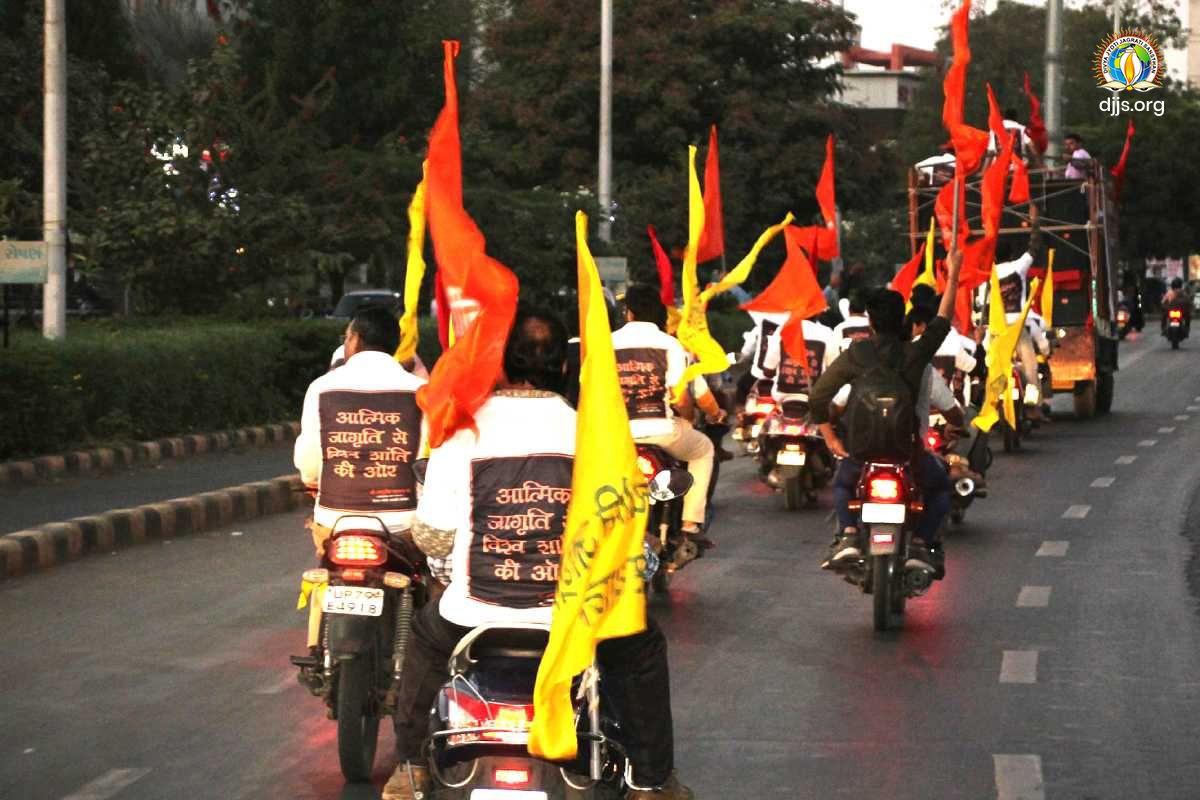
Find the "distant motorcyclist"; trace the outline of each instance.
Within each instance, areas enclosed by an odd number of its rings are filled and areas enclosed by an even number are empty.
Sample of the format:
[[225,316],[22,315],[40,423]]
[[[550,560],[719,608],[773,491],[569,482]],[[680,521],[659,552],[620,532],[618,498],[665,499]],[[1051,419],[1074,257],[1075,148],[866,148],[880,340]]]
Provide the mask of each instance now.
[[1181,308],[1183,315],[1185,333],[1190,333],[1190,326],[1192,311],[1192,303],[1181,278],[1174,278],[1171,282],[1169,290],[1162,296],[1161,305],[1164,313],[1160,324],[1165,334],[1167,326],[1168,314],[1164,312]]
[[[917,414],[917,399],[926,383],[926,371],[949,332],[962,256],[960,250],[951,257],[946,289],[935,317],[917,342],[906,341],[904,300],[897,292],[879,289],[868,299],[867,308],[873,333],[870,339],[857,342],[831,364],[814,386],[810,398],[812,421],[818,424],[831,452],[842,459],[834,479],[834,499],[839,529],[824,566],[834,568],[860,559],[856,519],[849,508],[863,468],[862,462],[854,460],[830,424],[830,404],[842,386],[851,385],[850,406],[856,403],[855,384],[882,370],[896,371],[911,392],[912,413]],[[906,568],[922,569],[936,575],[943,569],[939,533],[941,524],[949,509],[951,488],[944,467],[915,440],[903,445],[909,449],[915,479],[921,487],[926,506],[914,535]],[[851,412],[847,437],[852,449],[860,432],[855,431]],[[914,432],[920,429],[920,420],[894,422],[901,431],[905,425]]]
[[871,334],[869,317],[866,312],[865,292],[856,290],[848,299],[848,317],[833,328],[833,339],[835,347],[833,358],[845,351],[855,341],[870,338]]
[[[1019,321],[1028,295],[1028,273],[1041,249],[1040,216],[1037,205],[1030,203],[1031,231],[1027,250],[1017,259],[995,264],[995,268],[1001,292],[1006,321],[1009,325]],[[1042,420],[1040,383],[1036,348],[1028,327],[1021,331],[1016,348],[1016,358],[1026,385],[1022,400],[1030,419]]]
[[744,334],[739,360],[748,363],[748,369],[737,382],[735,396],[735,407],[739,409],[744,408],[750,392],[757,381],[773,377],[773,373],[769,372],[764,365],[769,339],[786,321],[786,314],[771,314],[756,312],[751,315],[755,323],[753,328]]

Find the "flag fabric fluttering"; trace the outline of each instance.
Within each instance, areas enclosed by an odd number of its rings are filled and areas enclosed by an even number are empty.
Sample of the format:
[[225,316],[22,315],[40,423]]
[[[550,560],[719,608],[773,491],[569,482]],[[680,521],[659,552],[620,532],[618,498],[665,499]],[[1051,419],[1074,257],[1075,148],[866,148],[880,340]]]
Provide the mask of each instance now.
[[919,248],[912,258],[898,271],[889,284],[889,288],[901,294],[907,304],[910,300],[912,289],[924,259],[924,254],[928,244],[923,241]]
[[1128,124],[1125,140],[1122,152],[1117,164],[1110,170],[1114,178],[1114,196],[1119,201],[1122,193],[1128,158],[1130,151],[1132,139],[1135,134],[1134,119],[1130,117]]
[[719,156],[716,124],[710,128],[709,146],[706,158],[703,195],[705,211],[705,221],[696,256],[697,262],[700,263],[720,257],[725,251],[723,232],[723,213],[720,186]]
[[982,432],[989,432],[1000,419],[1001,408],[1008,425],[1015,427],[1016,423],[1015,407],[1011,389],[1013,360],[1018,341],[1033,303],[1038,295],[1039,283],[1034,281],[1020,317],[1010,324],[1006,324],[1002,297],[997,272],[992,272],[989,306],[989,334],[991,341],[986,354],[987,374],[985,388],[985,397],[981,410],[972,423]]
[[429,382],[418,390],[417,399],[427,421],[429,445],[435,449],[458,430],[473,426],[474,414],[486,400],[501,375],[504,348],[515,316],[518,291],[516,275],[485,253],[485,238],[462,205],[461,146],[458,127],[458,108],[454,61],[459,51],[459,42],[444,42],[445,105],[430,133],[426,184],[429,230],[440,274],[445,273],[446,308],[439,306],[439,314],[454,315],[454,303],[461,298],[477,306],[460,337],[451,320],[453,343],[434,366]]
[[580,393],[571,497],[567,511],[558,584],[556,588],[549,641],[538,668],[534,691],[534,714],[527,748],[532,755],[555,761],[575,757],[578,747],[571,689],[574,678],[592,665],[598,641],[641,633],[645,628],[645,566],[643,543],[648,503],[648,485],[637,465],[637,455],[619,382],[607,311],[596,265],[587,245],[587,217],[580,211],[576,217],[577,262],[581,345]]
[[1030,118],[1029,123],[1026,127],[1026,133],[1037,149],[1039,153],[1044,154],[1048,147],[1048,133],[1041,112],[1041,102],[1032,89],[1028,73],[1024,74],[1024,90],[1030,106]]
[[837,222],[837,214],[835,184],[835,142],[833,134],[828,134],[826,143],[825,159],[815,193],[823,218],[827,227],[834,227]]
[[924,249],[924,269],[916,279],[913,285],[925,285],[937,291],[938,287],[938,281],[934,264],[934,220],[931,216],[930,223],[930,228],[927,234]]
[[674,284],[672,266],[669,258],[659,241],[654,227],[650,225],[647,229],[659,279],[660,297],[665,307],[670,308],[674,307]]
[[956,160],[956,174],[965,179],[977,170],[987,150],[988,133],[964,123],[963,109],[967,68],[971,59],[969,44],[969,19],[971,0],[965,0],[959,10],[953,15],[951,23],[951,35],[953,50],[953,58],[943,83],[944,94],[943,121],[954,149]]
[[420,292],[426,267],[423,253],[426,227],[425,206],[426,182],[424,174],[427,165],[423,165],[423,176],[415,191],[408,210],[410,227],[407,253],[404,300],[405,310],[399,322],[400,342],[394,358],[403,364],[415,356],[419,338],[418,319]]
[[943,245],[948,253],[951,249],[954,241],[955,215],[955,193],[956,187],[958,192],[958,243],[966,243],[970,230],[966,218],[966,193],[965,180],[949,180],[939,191],[934,203],[934,213],[942,235]]
[[1008,201],[1013,204],[1020,204],[1027,203],[1030,199],[1030,182],[1028,168],[1024,160],[1014,155],[1012,159],[1013,171],[1013,178]]
[[1054,269],[1055,249],[1051,247],[1048,251],[1048,258],[1046,274],[1044,279],[1040,303],[1040,313],[1047,328],[1053,328],[1054,308]]
[[789,225],[784,232],[787,256],[777,276],[760,295],[742,306],[742,310],[762,312],[788,312],[788,319],[780,333],[783,349],[792,358],[800,362],[807,374],[809,370],[802,324],[804,320],[822,312],[828,307],[827,301],[817,281],[815,268],[805,254],[801,245],[802,229]]

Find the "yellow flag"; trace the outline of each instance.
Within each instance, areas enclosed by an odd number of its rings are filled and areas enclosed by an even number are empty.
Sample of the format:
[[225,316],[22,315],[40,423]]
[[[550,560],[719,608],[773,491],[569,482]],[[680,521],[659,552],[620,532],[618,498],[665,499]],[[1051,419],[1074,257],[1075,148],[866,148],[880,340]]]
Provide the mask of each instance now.
[[[987,373],[985,397],[981,411],[972,422],[981,431],[988,432],[999,420],[1001,407],[1010,426],[1016,426],[1015,409],[1011,383],[1014,355],[1020,335],[1037,293],[1038,285],[1036,281],[1019,318],[1010,325],[1004,325],[1003,303],[994,269],[993,269],[989,315],[989,333],[991,340],[986,359]],[[996,315],[995,308],[999,308],[1000,327],[996,327]]]
[[675,334],[681,344],[698,360],[687,367],[680,381],[673,389],[673,402],[679,402],[690,383],[699,375],[720,372],[729,367],[724,348],[711,335],[706,317],[707,303],[716,295],[743,282],[748,276],[765,246],[795,219],[789,212],[782,222],[766,229],[746,256],[718,283],[700,292],[696,268],[696,259],[700,236],[704,228],[705,210],[695,167],[696,148],[689,148],[689,237],[682,268],[682,282],[684,305]]
[[926,285],[932,288],[936,291],[937,287],[937,283],[934,265],[934,218],[930,218],[930,228],[927,235],[925,251],[925,263],[923,272],[916,278],[913,285]]
[[1008,327],[1005,314],[1002,294],[999,284],[998,274],[994,264],[990,276],[989,315],[988,325],[990,338],[994,341],[1004,334]]
[[1047,328],[1053,328],[1054,296],[1054,277],[1053,268],[1055,251],[1052,247],[1048,252],[1048,265],[1044,283],[1042,289],[1040,305],[1040,312]]
[[637,465],[637,455],[619,382],[607,311],[596,265],[587,245],[587,217],[580,211],[576,216],[579,304],[582,359],[574,467],[549,643],[539,666],[534,692],[535,711],[528,744],[529,753],[555,761],[577,755],[575,720],[570,694],[572,680],[593,663],[597,641],[635,634],[645,629],[645,611],[643,543],[648,505],[648,486]]
[[403,363],[412,359],[415,355],[419,339],[419,331],[417,320],[421,286],[426,267],[423,252],[426,226],[425,207],[425,192],[426,182],[424,175],[427,164],[423,168],[423,176],[414,193],[408,212],[410,226],[407,255],[407,264],[404,295],[405,309],[399,322],[400,332],[400,343],[394,357],[397,361]]

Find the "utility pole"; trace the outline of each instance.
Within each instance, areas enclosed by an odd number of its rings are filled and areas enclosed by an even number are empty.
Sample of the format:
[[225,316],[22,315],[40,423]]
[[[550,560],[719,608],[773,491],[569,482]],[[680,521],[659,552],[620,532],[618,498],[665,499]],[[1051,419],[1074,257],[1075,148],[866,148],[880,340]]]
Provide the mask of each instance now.
[[66,143],[67,89],[65,0],[44,0],[44,81],[43,235],[47,248],[48,274],[43,293],[43,336],[48,339],[60,339],[66,336],[66,212],[67,180]]
[[601,0],[601,33],[600,118],[599,149],[598,203],[600,208],[600,218],[598,230],[599,238],[606,243],[611,243],[611,224],[612,202],[611,192],[612,164],[612,0]]
[[1122,4],[1123,0],[1113,0],[1112,4],[1113,24],[1113,29],[1114,35],[1120,35],[1122,24]]
[[1048,0],[1048,7],[1046,37],[1045,71],[1046,121],[1048,140],[1047,156],[1051,166],[1058,166],[1053,162],[1061,155],[1062,129],[1061,63],[1062,41],[1062,0]]

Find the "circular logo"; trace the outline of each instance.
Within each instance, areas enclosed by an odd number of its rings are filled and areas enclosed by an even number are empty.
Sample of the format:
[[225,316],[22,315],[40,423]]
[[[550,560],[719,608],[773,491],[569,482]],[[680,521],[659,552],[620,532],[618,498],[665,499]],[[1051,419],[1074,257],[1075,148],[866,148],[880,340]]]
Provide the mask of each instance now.
[[1137,31],[1111,34],[1100,44],[1096,54],[1095,73],[1100,87],[1115,91],[1128,90],[1147,91],[1161,87],[1161,76],[1166,69],[1158,42],[1152,37]]

